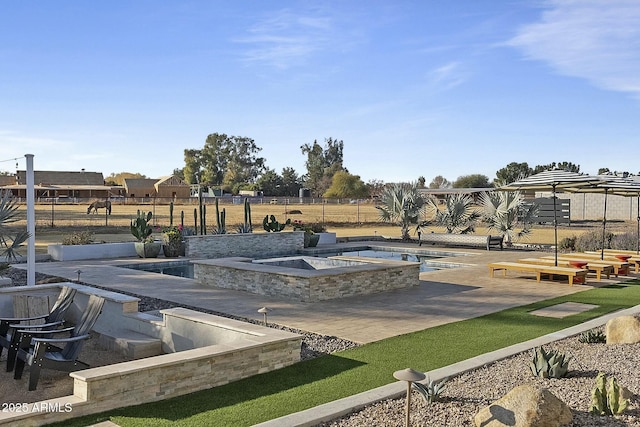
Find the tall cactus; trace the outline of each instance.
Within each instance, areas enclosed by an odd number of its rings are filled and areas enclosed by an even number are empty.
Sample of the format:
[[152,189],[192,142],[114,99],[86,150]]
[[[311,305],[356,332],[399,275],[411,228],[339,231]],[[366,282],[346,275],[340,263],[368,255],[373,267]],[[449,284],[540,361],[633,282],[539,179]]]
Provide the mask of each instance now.
[[213,230],[215,234],[226,234],[226,209],[224,208],[220,212],[218,199],[217,196],[215,200],[216,216],[216,223],[217,227]]
[[174,203],[172,202],[170,202],[169,209],[169,216],[170,226],[173,226],[173,221]]
[[194,208],[194,229],[196,234],[198,234],[198,222],[197,220],[198,216],[198,212],[197,208]]

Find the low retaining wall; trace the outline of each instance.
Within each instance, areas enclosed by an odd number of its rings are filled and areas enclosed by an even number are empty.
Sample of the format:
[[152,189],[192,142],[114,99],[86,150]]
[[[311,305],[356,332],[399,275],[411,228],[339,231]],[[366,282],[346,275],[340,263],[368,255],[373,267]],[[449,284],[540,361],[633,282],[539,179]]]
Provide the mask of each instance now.
[[304,231],[294,232],[248,233],[189,236],[185,238],[186,246],[186,257],[194,259],[201,258],[207,259],[212,258],[235,257],[261,258],[266,255],[277,256],[293,254],[304,248]]
[[100,243],[85,245],[64,245],[58,244],[52,245],[48,245],[47,250],[52,259],[56,261],[68,261],[90,259],[100,259],[126,257],[133,257],[137,256],[133,242],[120,242],[118,243]]
[[[210,388],[290,365],[300,361],[301,336],[288,332],[181,308],[161,310],[162,318],[137,312],[138,299],[115,293],[68,283],[29,287],[4,288],[0,290],[0,315],[10,314],[12,308],[10,302],[15,294],[57,295],[60,285],[75,286],[78,290],[73,304],[86,305],[87,290],[108,298],[95,328],[96,332],[117,337],[134,331],[162,341],[162,348],[170,353],[112,365],[77,371],[70,374],[74,381],[74,395],[21,405],[19,411],[0,412],[0,424],[4,426],[37,426],[123,407],[166,399]],[[76,316],[77,308],[71,307],[70,313]]]
[[313,302],[369,294],[410,287],[419,285],[420,263],[414,262],[396,261],[357,257],[332,257],[328,258],[294,257],[302,259],[308,258],[310,264],[324,260],[329,263],[334,261],[336,265],[313,269],[294,268],[278,265],[275,261],[270,264],[256,263],[246,258],[231,258],[211,260],[194,261],[194,275],[196,280],[203,285],[244,291],[262,295],[273,296],[306,302]]

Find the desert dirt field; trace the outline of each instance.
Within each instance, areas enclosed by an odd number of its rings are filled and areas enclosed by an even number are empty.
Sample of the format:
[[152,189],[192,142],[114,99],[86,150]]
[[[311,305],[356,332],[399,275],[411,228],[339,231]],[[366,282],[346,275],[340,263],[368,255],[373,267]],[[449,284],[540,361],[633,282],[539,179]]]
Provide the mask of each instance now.
[[[153,212],[152,224],[158,228],[170,225],[170,207],[168,203],[160,204],[125,204],[121,202],[113,202],[111,215],[107,215],[103,208],[96,213],[87,214],[88,202],[75,204],[37,203],[35,211],[36,235],[36,253],[46,253],[47,244],[61,243],[64,237],[78,231],[91,231],[94,235],[94,242],[118,242],[135,240],[129,230],[130,221],[140,211]],[[327,231],[336,232],[338,237],[366,236],[379,236],[397,238],[401,235],[399,226],[380,222],[378,211],[372,203],[350,203],[338,204],[332,203],[290,204],[251,203],[251,216],[255,232],[262,232],[262,219],[267,215],[274,215],[278,221],[282,222],[288,219],[301,221],[306,224],[315,223],[325,224]],[[195,215],[198,210],[198,204],[175,204],[173,211],[173,225],[183,223],[185,227],[196,228]],[[219,210],[225,210],[227,232],[234,232],[236,226],[244,222],[244,207],[242,203],[220,203]],[[520,243],[541,244],[553,244],[554,240],[553,228],[551,224],[538,224],[533,227],[533,232],[524,238]],[[592,229],[601,229],[602,225],[598,220],[558,226],[558,241],[566,237],[577,236]],[[214,203],[205,204],[207,231],[216,226],[216,212]],[[614,232],[636,228],[636,222],[607,222],[607,229]],[[26,205],[20,205],[21,219],[11,227],[26,227]],[[442,227],[428,226],[424,232],[445,232]],[[479,226],[475,229],[477,234],[492,234],[485,227]]]

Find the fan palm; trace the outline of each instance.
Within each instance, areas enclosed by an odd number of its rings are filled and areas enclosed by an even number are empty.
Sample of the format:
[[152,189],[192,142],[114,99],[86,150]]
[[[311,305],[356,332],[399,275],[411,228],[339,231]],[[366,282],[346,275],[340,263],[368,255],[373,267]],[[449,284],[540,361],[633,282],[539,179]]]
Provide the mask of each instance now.
[[[506,244],[510,244],[515,241],[530,233],[532,221],[538,210],[538,206],[534,204],[527,206],[521,193],[517,191],[513,192],[493,191],[481,194],[481,202],[484,212],[484,220],[487,224],[487,229],[496,231],[502,235]],[[520,222],[523,228],[519,231],[515,230]]]
[[0,257],[12,261],[17,260],[17,254],[16,250],[29,238],[29,233],[25,230],[19,231],[16,236],[11,237],[8,225],[19,220],[18,215],[18,207],[17,202],[10,191],[0,191]]
[[409,230],[411,226],[420,224],[420,220],[426,212],[427,202],[422,196],[415,185],[406,183],[390,185],[384,189],[380,199],[381,205],[376,207],[379,211],[381,220],[385,222],[392,222],[401,226],[402,240],[411,240]]
[[466,234],[473,232],[475,229],[475,222],[481,218],[481,214],[479,213],[474,205],[474,201],[472,197],[466,194],[455,194],[451,195],[447,195],[445,199],[445,205],[443,209],[439,209],[433,200],[431,202],[436,211],[433,222],[438,225],[446,228],[447,233]]

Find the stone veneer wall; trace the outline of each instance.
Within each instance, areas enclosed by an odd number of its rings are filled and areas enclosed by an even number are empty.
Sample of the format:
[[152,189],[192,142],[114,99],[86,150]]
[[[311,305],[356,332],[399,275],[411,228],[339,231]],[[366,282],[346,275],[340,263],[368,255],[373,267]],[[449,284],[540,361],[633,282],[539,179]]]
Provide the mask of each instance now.
[[267,256],[290,255],[304,248],[304,231],[294,232],[255,233],[210,235],[190,236],[186,237],[186,258],[210,258],[233,257],[263,258]]
[[[226,384],[230,382],[287,366],[299,361],[301,340],[298,335],[298,338],[280,341],[265,345],[237,349],[230,345],[220,345],[201,348],[76,372],[71,374],[74,378],[74,395],[36,403],[42,410],[33,411],[31,407],[23,413],[13,413],[0,422],[4,426],[38,426],[113,409],[166,399]],[[71,411],[65,409],[65,404],[70,404]]]
[[215,264],[194,263],[195,278],[204,285],[244,291],[262,295],[273,296],[306,302],[313,302],[369,294],[410,287],[419,285],[419,263],[395,262],[383,265],[375,263],[335,269],[332,273],[326,270],[301,270],[236,261],[217,260]]

